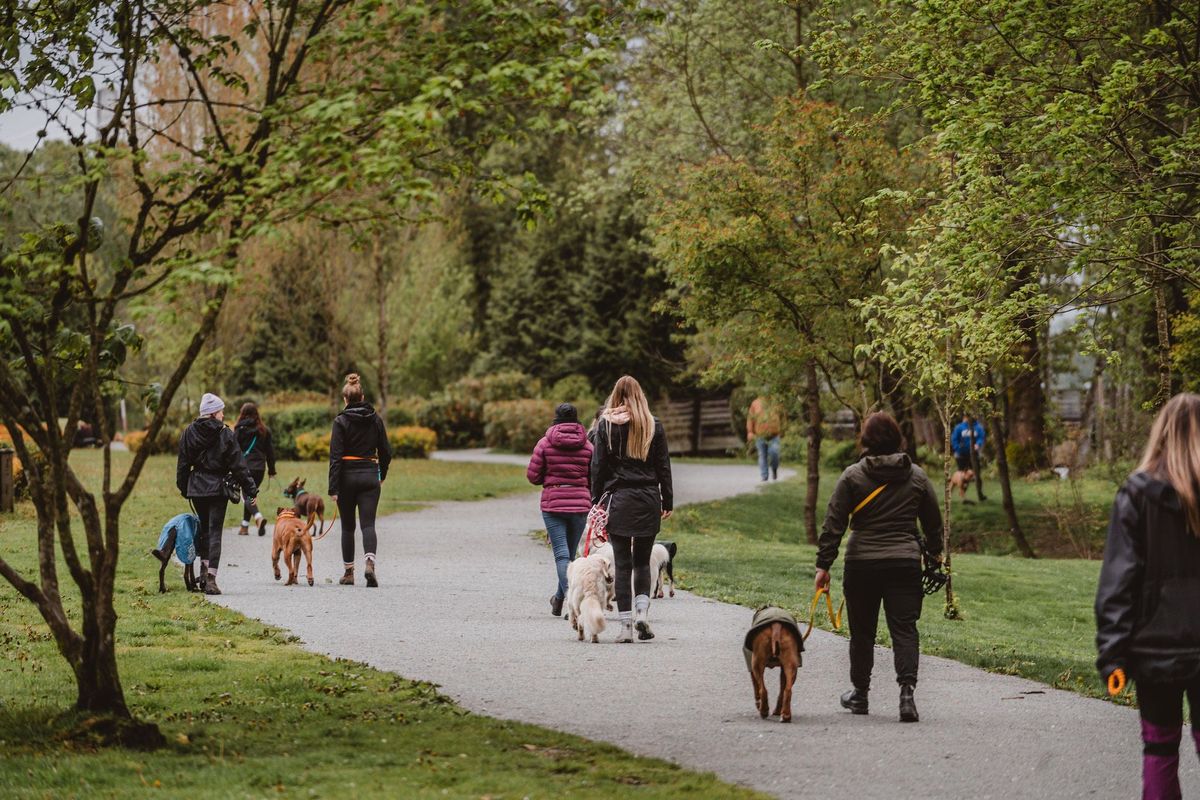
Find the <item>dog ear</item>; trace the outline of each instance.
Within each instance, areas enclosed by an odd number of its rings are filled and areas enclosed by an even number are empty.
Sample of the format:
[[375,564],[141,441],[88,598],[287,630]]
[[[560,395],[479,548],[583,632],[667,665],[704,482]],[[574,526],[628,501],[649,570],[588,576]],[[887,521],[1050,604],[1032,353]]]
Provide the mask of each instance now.
[[299,486],[301,487],[305,486],[306,482],[306,477],[305,479],[300,481]]

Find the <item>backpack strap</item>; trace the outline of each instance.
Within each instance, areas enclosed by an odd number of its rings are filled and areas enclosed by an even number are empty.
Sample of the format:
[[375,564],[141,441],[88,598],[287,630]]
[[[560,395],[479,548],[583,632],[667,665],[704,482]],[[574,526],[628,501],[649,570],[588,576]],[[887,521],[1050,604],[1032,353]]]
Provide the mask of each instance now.
[[864,508],[881,493],[882,493],[887,486],[887,483],[881,485],[874,490],[855,507],[851,513],[851,516]]

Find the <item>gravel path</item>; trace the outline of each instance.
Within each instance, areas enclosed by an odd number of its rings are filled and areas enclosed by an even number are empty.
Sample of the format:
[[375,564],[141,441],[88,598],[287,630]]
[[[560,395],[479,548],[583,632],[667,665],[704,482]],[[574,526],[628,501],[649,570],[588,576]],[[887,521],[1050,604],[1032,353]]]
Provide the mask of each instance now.
[[[269,538],[225,536],[221,604],[291,631],[311,650],[440,684],[445,693],[473,712],[528,722],[610,742],[639,754],[660,757],[783,797],[867,798],[1130,798],[1140,793],[1140,745],[1136,712],[1013,677],[989,674],[951,661],[924,657],[917,697],[923,721],[915,726],[897,723],[889,651],[878,647],[871,716],[853,717],[839,708],[836,698],[848,685],[847,647],[839,636],[814,631],[795,690],[792,725],[758,719],[740,647],[752,611],[681,592],[650,607],[657,638],[650,643],[611,645],[615,621],[595,645],[577,642],[568,624],[547,614],[554,579],[551,553],[527,534],[541,525],[536,493],[472,503],[441,503],[424,510],[387,517],[380,525],[380,589],[336,586],[342,567],[336,533],[315,546],[317,586],[282,587],[270,577]],[[678,502],[698,502],[755,490],[759,480],[753,466],[675,465]],[[1184,746],[1184,796],[1200,796],[1200,771]],[[475,454],[443,454],[445,458],[525,461],[521,458]],[[807,584],[810,566],[781,564]],[[777,690],[776,670],[768,673],[768,685]],[[686,574],[687,551],[678,558]]]

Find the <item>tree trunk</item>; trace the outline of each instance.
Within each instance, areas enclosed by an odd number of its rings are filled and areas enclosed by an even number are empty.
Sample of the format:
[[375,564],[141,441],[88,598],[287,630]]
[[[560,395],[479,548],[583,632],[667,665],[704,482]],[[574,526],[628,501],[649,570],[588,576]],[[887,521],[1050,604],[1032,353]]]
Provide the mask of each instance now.
[[381,414],[385,414],[388,401],[388,341],[387,294],[388,282],[379,234],[375,233],[373,244],[374,275],[376,287],[378,320],[377,341],[378,356],[377,369],[378,395],[378,409]]
[[951,528],[951,502],[952,498],[950,480],[949,481],[953,461],[951,453],[951,427],[949,423],[949,415],[951,411],[948,406],[939,415],[943,429],[943,563],[948,577],[945,586],[945,595],[944,616],[948,619],[959,619],[960,615],[953,589],[953,577],[950,540]]
[[990,417],[996,442],[996,455],[998,475],[1002,492],[1002,501],[1011,534],[1018,550],[1027,558],[1036,558],[1036,554],[1026,538],[1017,516],[1012,493],[1011,480],[1006,451],[1007,435],[1003,412],[998,404],[1000,397],[996,391],[993,377],[990,371],[986,376],[987,386],[993,393]]
[[1160,408],[1171,398],[1172,390],[1169,318],[1170,314],[1167,298],[1167,285],[1160,270],[1154,268],[1153,273],[1157,349],[1158,387],[1153,402],[1154,411]]
[[85,633],[80,661],[72,665],[75,675],[77,687],[76,707],[81,710],[127,718],[132,718],[126,703],[118,671],[115,649],[114,634],[116,617],[115,612],[108,615],[101,613],[96,616],[109,616],[111,623],[96,621],[84,625]]
[[815,544],[818,538],[816,517],[820,479],[820,450],[822,435],[822,417],[820,401],[820,388],[815,361],[809,360],[806,370],[806,385],[805,394],[807,414],[807,479],[804,514],[806,538],[810,544]]
[[1016,348],[1017,359],[1025,364],[1009,384],[1010,406],[1012,416],[1011,439],[1028,456],[1030,469],[1039,469],[1048,466],[1045,425],[1046,407],[1046,395],[1042,380],[1042,355],[1036,320],[1026,316],[1019,321],[1022,337]]
[[912,405],[906,395],[900,375],[885,366],[881,370],[881,389],[890,406],[904,439],[905,445],[905,451],[915,463],[917,459],[917,445]]

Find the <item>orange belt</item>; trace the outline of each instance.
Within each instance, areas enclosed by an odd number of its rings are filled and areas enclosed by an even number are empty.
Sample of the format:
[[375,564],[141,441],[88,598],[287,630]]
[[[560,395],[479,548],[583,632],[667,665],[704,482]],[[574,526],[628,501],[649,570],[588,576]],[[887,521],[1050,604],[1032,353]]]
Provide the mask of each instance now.
[[341,460],[360,461],[368,461],[377,462],[379,458],[375,457],[344,456],[343,456]]

